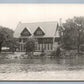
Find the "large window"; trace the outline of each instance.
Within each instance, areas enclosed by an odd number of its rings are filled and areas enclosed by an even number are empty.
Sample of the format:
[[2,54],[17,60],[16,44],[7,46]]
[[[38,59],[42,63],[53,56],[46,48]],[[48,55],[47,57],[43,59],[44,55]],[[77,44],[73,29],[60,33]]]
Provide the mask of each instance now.
[[53,38],[38,38],[38,43],[53,43]]

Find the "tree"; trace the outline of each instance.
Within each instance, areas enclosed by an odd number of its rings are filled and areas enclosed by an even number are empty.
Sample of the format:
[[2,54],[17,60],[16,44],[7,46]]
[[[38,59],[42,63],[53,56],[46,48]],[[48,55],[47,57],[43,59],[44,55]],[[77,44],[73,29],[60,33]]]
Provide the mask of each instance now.
[[2,47],[9,47],[11,51],[12,50],[13,51],[16,46],[17,48],[18,44],[19,43],[17,43],[15,38],[14,40],[13,34],[13,30],[10,29],[5,27],[0,26],[0,53],[2,49]]
[[74,17],[74,18],[66,20],[66,23],[63,24],[64,28],[65,28],[63,36],[63,47],[65,47],[67,49],[77,49],[77,52],[80,53],[80,47],[83,43],[84,45],[84,17]]
[[26,53],[28,53],[29,56],[33,55],[33,53],[35,49],[35,39],[29,38],[28,37],[26,44],[25,43]]
[[6,42],[8,47],[10,48],[10,51],[14,53],[19,46],[19,44],[16,38],[11,38],[10,40]]
[[11,36],[14,36],[10,34],[12,33],[10,32],[14,32],[13,31],[7,28],[0,26],[0,51],[1,53],[2,46],[6,45],[6,43]]

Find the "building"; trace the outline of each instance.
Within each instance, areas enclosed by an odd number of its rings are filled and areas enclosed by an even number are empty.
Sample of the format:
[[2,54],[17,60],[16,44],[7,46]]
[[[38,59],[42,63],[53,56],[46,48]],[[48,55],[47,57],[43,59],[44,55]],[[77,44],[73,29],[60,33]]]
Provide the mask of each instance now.
[[58,45],[59,39],[60,39],[59,30],[58,32],[59,27],[57,22],[43,22],[29,23],[23,23],[19,22],[19,24],[18,24],[16,29],[14,33],[14,37],[17,38],[20,45],[18,50],[16,51],[22,51],[20,52],[25,51],[25,42],[26,42],[28,38],[32,38],[36,39],[36,47],[35,51],[42,51],[43,49],[47,51],[51,51],[55,49]]

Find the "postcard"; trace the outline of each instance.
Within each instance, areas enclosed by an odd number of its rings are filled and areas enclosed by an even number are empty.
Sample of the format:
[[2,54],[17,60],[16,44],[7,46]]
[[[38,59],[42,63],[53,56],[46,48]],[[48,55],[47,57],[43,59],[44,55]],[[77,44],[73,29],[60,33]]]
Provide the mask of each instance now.
[[0,80],[4,80],[11,81],[9,80],[22,81],[62,81],[60,80],[67,81],[75,81],[73,80],[80,81],[84,81],[84,33],[84,4],[55,4],[57,3],[51,4],[47,4],[49,3],[43,4],[35,4],[30,3],[28,4],[20,4],[22,3],[16,4],[10,4],[6,3],[8,4],[0,4]]

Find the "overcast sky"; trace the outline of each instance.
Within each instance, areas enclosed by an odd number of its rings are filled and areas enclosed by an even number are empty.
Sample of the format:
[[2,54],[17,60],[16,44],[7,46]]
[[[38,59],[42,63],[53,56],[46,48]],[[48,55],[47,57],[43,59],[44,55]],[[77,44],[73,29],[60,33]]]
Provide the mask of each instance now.
[[59,21],[60,18],[62,18],[63,23],[67,18],[71,18],[75,16],[84,16],[84,4],[0,4],[0,25],[3,26],[11,28],[14,30],[19,22],[20,21],[23,23],[39,22],[48,21]]

